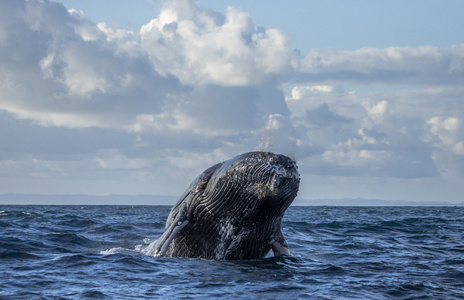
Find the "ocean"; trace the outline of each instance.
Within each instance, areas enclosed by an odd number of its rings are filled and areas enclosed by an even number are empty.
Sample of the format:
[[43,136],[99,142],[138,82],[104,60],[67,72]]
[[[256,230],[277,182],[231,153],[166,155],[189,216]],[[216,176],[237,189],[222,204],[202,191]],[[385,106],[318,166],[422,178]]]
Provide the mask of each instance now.
[[293,206],[288,209],[282,223],[283,231],[293,255],[244,261],[222,261],[182,258],[163,258],[144,255],[144,249],[163,232],[164,224],[170,210],[169,206],[26,206],[1,205],[0,210],[0,299],[275,299],[464,299],[464,207],[303,207]]

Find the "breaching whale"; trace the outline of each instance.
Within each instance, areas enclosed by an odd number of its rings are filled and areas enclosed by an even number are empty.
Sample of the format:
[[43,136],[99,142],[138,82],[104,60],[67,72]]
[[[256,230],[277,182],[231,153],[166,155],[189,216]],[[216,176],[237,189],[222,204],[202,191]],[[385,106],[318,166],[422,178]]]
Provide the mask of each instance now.
[[155,256],[200,258],[224,260],[238,260],[264,258],[272,249],[274,255],[286,255],[290,254],[288,246],[281,230],[281,221],[285,212],[296,196],[299,188],[300,177],[297,168],[296,162],[287,156],[265,152],[249,152],[210,167],[195,179],[173,207],[167,219],[164,233],[154,243],[150,254]]

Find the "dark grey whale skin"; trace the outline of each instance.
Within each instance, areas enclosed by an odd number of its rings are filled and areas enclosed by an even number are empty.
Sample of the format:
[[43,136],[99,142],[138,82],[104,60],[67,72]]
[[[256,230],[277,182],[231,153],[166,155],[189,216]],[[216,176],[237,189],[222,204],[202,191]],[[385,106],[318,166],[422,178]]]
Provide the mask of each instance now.
[[264,258],[272,249],[275,255],[289,255],[290,251],[281,230],[281,220],[286,210],[293,201],[297,194],[299,186],[300,178],[295,161],[286,156],[267,152],[249,152],[210,167],[197,177],[173,207],[167,220],[164,233],[155,243],[152,254],[156,256],[202,258],[224,260],[239,260]]

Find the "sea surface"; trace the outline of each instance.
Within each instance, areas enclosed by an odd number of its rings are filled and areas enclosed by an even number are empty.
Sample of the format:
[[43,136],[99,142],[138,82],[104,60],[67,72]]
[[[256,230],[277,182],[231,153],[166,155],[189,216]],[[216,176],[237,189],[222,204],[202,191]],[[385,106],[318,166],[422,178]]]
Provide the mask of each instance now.
[[293,255],[244,261],[221,261],[198,259],[152,257],[145,255],[143,250],[162,233],[170,208],[166,206],[14,206],[2,205],[0,211],[0,299],[270,299],[464,299],[464,207],[289,207],[281,225]]

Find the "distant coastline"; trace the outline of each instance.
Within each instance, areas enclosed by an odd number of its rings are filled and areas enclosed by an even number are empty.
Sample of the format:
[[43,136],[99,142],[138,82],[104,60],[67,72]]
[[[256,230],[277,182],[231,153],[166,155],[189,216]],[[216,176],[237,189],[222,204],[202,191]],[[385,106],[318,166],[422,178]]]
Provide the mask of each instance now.
[[[69,194],[54,194],[50,195],[36,194],[0,194],[0,205],[165,205],[172,206],[178,200],[179,196],[151,195],[91,195]],[[407,201],[401,200],[387,200],[359,198],[344,198],[340,199],[296,199],[291,206],[464,206],[464,203],[438,202],[440,201],[430,202]]]
[[0,194],[0,205],[172,205],[177,202],[178,197],[172,196],[150,195],[94,195],[72,194],[53,194],[49,195],[39,194]]
[[464,203],[438,202],[440,201],[428,202],[409,201],[401,200],[387,200],[377,199],[355,198],[343,198],[341,199],[297,199],[293,202],[292,206],[362,206],[366,207],[371,206],[423,206],[421,207],[430,206],[434,206],[438,207],[443,206],[464,206]]

